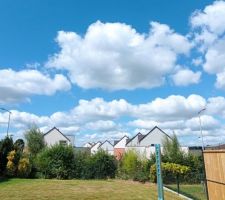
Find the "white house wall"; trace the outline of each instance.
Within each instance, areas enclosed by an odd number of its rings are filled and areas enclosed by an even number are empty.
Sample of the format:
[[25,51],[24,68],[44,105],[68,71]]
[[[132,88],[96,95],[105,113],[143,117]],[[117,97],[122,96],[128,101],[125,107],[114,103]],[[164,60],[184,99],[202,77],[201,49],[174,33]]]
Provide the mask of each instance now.
[[161,130],[157,128],[153,130],[153,131],[140,141],[140,146],[144,146],[147,147],[152,145],[153,144],[158,144],[162,145],[164,139],[166,135],[161,131],[159,131]]
[[87,143],[82,147],[91,148],[92,145],[89,143]]
[[134,147],[139,146],[138,135],[136,135],[136,137],[131,140],[133,141],[130,141],[127,145],[127,146],[132,147]]
[[50,132],[45,135],[44,134],[44,139],[47,145],[50,146],[57,144],[59,144],[59,141],[66,141],[69,146],[70,143],[67,138],[60,133],[57,129],[54,129],[50,131]]
[[114,147],[115,148],[125,148],[128,137],[125,137],[117,143]]
[[102,144],[99,142],[95,144],[91,149],[91,154],[93,154],[97,153],[98,149],[98,147]]
[[[127,147],[125,148],[125,152],[130,151],[128,150],[133,150],[137,152],[138,153],[140,157],[150,159],[152,154],[156,153],[155,152],[155,147],[151,146],[149,147],[145,147],[141,146],[143,147]],[[163,147],[161,147],[161,154],[163,151]]]
[[98,148],[101,149],[107,152],[111,155],[115,154],[114,153],[114,148],[112,144],[111,144],[107,141],[105,142]]

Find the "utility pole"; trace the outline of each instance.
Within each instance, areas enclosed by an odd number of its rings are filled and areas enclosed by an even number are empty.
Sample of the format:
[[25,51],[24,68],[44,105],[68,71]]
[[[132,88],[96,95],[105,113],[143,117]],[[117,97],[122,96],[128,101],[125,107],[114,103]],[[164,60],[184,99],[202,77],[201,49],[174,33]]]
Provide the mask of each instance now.
[[11,112],[11,111],[8,110],[4,108],[0,108],[2,110],[8,112],[9,116],[8,114],[8,119],[7,132],[7,138],[9,134],[10,118]]
[[200,126],[200,130],[202,141],[202,152],[204,149],[204,143],[202,130],[202,126],[201,117],[201,113],[207,109],[205,108],[201,109],[198,113],[199,121]]

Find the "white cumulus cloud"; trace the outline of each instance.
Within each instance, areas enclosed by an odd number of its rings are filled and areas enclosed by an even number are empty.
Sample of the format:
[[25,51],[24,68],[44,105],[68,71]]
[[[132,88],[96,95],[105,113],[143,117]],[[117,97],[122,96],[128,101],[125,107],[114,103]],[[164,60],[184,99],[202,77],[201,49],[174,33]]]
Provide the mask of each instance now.
[[111,90],[146,88],[150,88],[162,85],[167,75],[172,71],[176,64],[177,58],[179,54],[188,54],[192,46],[186,37],[174,32],[169,26],[155,22],[151,22],[149,33],[145,34],[139,33],[129,25],[121,23],[103,23],[99,21],[90,25],[85,35],[81,36],[74,32],[68,32],[60,31],[57,36],[56,40],[61,50],[50,58],[46,65],[49,67],[54,67],[58,69],[66,69],[72,82],[83,88],[99,88]]
[[175,85],[178,86],[187,86],[191,84],[196,84],[200,82],[201,74],[201,72],[200,71],[196,72],[191,71],[193,70],[187,69],[181,69],[177,71],[176,74],[172,75],[172,79]]
[[0,102],[1,104],[26,100],[32,95],[52,95],[58,91],[65,91],[69,90],[71,86],[69,81],[68,81],[66,77],[60,74],[56,74],[52,79],[50,76],[43,74],[39,71],[35,70],[27,70],[15,71],[12,69],[4,69],[0,70]]

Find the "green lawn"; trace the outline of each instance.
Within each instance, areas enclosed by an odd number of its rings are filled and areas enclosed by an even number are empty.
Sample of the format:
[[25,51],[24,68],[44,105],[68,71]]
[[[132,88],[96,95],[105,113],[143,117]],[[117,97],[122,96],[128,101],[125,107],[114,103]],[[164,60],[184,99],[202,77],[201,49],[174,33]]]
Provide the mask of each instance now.
[[[180,193],[181,193],[192,198],[196,200],[206,200],[207,198],[206,199],[206,194],[203,190],[203,186],[200,184],[186,185],[182,185],[181,183],[180,188]],[[174,190],[175,191],[177,191],[177,185],[173,184],[175,185],[167,185],[167,187]]]
[[[67,200],[65,199],[72,200],[70,199],[77,200],[157,200],[157,192],[156,185],[152,184],[143,184],[130,181],[114,180],[57,180],[35,179],[8,179],[10,180],[0,181],[0,199],[3,200]],[[165,192],[165,200],[177,200],[182,199],[169,192]]]

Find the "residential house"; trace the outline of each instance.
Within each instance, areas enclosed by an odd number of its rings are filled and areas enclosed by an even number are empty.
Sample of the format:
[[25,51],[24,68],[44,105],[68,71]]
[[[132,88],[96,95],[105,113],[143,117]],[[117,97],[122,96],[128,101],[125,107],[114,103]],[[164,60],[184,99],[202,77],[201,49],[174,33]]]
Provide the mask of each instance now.
[[96,143],[92,143],[88,142],[84,144],[83,147],[88,148],[90,148]]
[[91,148],[91,154],[93,154],[97,153],[99,147],[102,143],[99,141],[95,143]]
[[103,150],[109,154],[112,155],[114,155],[114,146],[107,140],[101,144],[98,148],[98,150]]
[[119,160],[120,160],[125,152],[126,143],[128,142],[129,138],[126,136],[123,137],[119,140],[114,142],[114,155],[118,161]]
[[131,150],[131,149],[136,151],[137,152],[141,155],[147,158],[150,158],[151,154],[155,153],[155,144],[160,144],[162,150],[163,141],[165,137],[165,136],[170,138],[170,136],[166,134],[166,133],[156,126],[150,131],[150,132],[145,135],[139,133],[129,140],[128,141],[126,145],[125,151]]
[[51,146],[57,144],[70,145],[74,146],[74,138],[76,138],[72,135],[66,135],[61,132],[58,128],[54,127],[52,129],[47,132],[42,136],[44,136],[44,140],[47,145],[47,146]]

